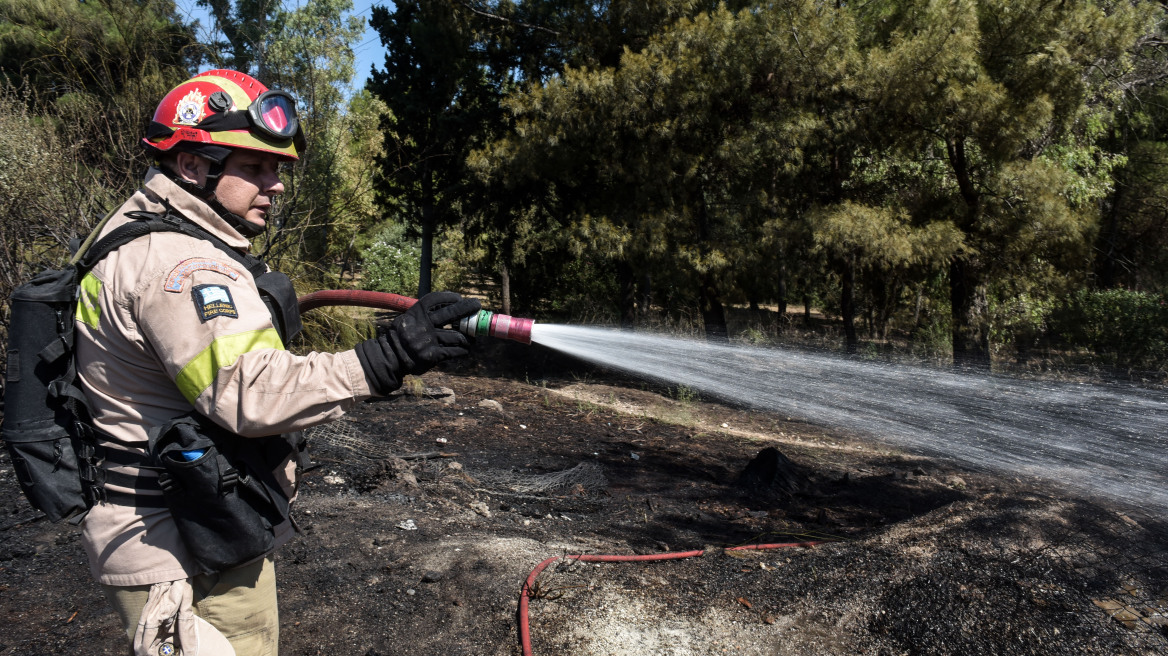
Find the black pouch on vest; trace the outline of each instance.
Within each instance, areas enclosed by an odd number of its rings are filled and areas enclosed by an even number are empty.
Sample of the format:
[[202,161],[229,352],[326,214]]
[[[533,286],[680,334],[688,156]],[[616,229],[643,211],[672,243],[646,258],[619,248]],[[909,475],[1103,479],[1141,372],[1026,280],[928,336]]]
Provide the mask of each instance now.
[[198,415],[189,414],[175,419],[151,431],[149,443],[151,457],[160,468],[159,482],[181,538],[196,563],[207,572],[217,572],[249,562],[271,551],[274,543],[274,528],[290,516],[290,504],[272,470],[292,453],[291,445],[283,437],[245,438],[230,433]]

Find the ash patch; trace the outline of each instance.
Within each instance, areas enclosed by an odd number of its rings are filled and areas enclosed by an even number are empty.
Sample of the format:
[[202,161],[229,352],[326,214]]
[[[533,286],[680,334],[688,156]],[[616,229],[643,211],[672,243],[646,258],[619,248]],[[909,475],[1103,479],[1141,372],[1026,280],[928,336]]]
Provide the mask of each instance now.
[[[516,613],[520,586],[536,564],[549,557],[580,553],[644,554],[705,548],[703,557],[653,563],[569,563],[562,560],[539,577],[544,595],[529,604],[534,654],[1076,654],[1168,654],[1163,618],[1168,594],[1168,530],[1162,520],[1104,502],[1055,494],[1029,481],[997,476],[895,451],[778,416],[694,401],[686,404],[634,387],[572,381],[530,384],[466,375],[430,373],[425,388],[449,388],[454,395],[407,397],[363,405],[311,442],[312,467],[304,476],[296,513],[304,534],[277,553],[282,654],[432,654],[510,656],[520,653]],[[0,464],[0,612],[5,620],[0,655],[61,653],[123,654],[120,627],[88,573],[75,528],[40,521],[18,494],[6,453]],[[768,446],[785,455],[801,478],[798,488],[780,493],[741,486],[741,472]],[[814,548],[725,553],[722,547],[815,539],[836,540]]]

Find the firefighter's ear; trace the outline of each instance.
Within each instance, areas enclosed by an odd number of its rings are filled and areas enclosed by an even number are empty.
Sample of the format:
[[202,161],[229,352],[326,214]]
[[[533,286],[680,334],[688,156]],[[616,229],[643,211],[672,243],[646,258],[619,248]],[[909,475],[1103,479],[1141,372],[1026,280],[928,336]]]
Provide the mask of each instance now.
[[171,164],[172,171],[180,178],[201,187],[206,183],[211,164],[208,159],[192,153],[180,152],[175,154]]

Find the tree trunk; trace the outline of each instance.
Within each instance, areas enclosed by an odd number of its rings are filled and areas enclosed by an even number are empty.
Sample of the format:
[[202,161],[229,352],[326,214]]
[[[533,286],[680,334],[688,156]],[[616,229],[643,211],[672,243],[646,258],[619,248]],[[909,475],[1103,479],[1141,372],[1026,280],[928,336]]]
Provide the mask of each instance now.
[[1116,244],[1119,233],[1120,205],[1125,189],[1124,184],[1117,184],[1106,213],[1105,225],[1101,231],[1102,235],[1097,248],[1096,272],[1097,276],[1096,286],[1101,289],[1108,289],[1114,287],[1118,276],[1118,270],[1116,256]]
[[351,273],[351,259],[353,255],[356,242],[356,234],[354,234],[344,251],[339,276],[339,280],[343,281],[345,277],[346,273]]
[[420,298],[431,291],[432,281],[433,253],[433,239],[437,218],[434,203],[432,179],[430,175],[424,175],[421,179],[421,224],[422,230],[418,296]]
[[950,267],[950,295],[953,325],[952,339],[954,367],[969,367],[986,370],[990,369],[989,327],[987,319],[988,302],[986,288],[976,261],[960,258],[953,261]]
[[423,211],[421,247],[418,294],[418,299],[431,292],[433,260],[433,238],[435,231],[432,208],[428,206]]
[[705,274],[702,278],[699,291],[701,312],[707,341],[717,343],[727,343],[729,339],[724,307],[713,283],[709,278],[709,274]]
[[853,260],[849,258],[842,261],[841,266],[841,315],[846,341],[846,353],[855,354],[858,349],[858,339],[855,326],[855,304],[854,300],[855,290],[855,268]]
[[638,302],[638,307],[639,315],[642,319],[646,318],[650,315],[652,299],[652,279],[650,273],[644,273],[641,278],[638,291],[639,295]]
[[[713,276],[709,271],[701,274],[699,286],[699,302],[707,340],[711,342],[728,342],[728,329],[726,321],[725,310],[718,293]],[[710,221],[708,207],[704,198],[699,201],[698,232],[700,243],[705,244],[709,238],[710,230]]]
[[[950,265],[950,293],[952,320],[952,339],[954,366],[989,370],[990,364],[987,293],[982,268],[975,258],[957,258]],[[958,136],[947,139],[946,145],[948,158],[955,176],[959,192],[967,207],[967,216],[960,228],[968,234],[976,224],[981,211],[980,196],[971,175],[963,137]]]
[[506,263],[502,263],[500,267],[501,301],[501,313],[507,315],[511,315],[511,292],[510,288],[511,282],[509,273],[509,269]]
[[914,332],[920,329],[921,325],[920,324],[924,300],[924,294],[925,284],[921,283],[918,287],[918,291],[916,299],[913,323],[913,328]]
[[785,324],[787,309],[787,276],[785,258],[780,257],[779,265],[777,269],[777,304],[778,318],[781,325]]
[[635,312],[636,294],[635,275],[632,267],[626,260],[619,260],[616,264],[619,289],[619,297],[618,308],[620,316],[620,325],[622,331],[633,331],[635,323]]
[[891,318],[895,308],[896,302],[901,296],[904,286],[900,281],[899,276],[893,275],[891,281],[886,284],[878,285],[878,309],[875,315],[875,336],[888,348],[888,336],[890,332]]

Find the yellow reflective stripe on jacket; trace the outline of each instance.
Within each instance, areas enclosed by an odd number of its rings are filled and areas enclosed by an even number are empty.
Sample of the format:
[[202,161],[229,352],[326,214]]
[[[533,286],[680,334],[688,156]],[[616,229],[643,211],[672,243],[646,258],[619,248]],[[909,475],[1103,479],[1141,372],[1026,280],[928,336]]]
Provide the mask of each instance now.
[[252,351],[266,349],[285,350],[277,331],[273,328],[224,336],[215,340],[182,368],[175,381],[187,401],[193,404],[196,398],[213,383],[218,372],[221,368],[233,365],[239,356]]
[[93,329],[98,329],[101,313],[99,305],[99,298],[102,288],[102,282],[91,273],[87,273],[80,282],[80,291],[75,314],[77,318]]

